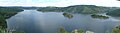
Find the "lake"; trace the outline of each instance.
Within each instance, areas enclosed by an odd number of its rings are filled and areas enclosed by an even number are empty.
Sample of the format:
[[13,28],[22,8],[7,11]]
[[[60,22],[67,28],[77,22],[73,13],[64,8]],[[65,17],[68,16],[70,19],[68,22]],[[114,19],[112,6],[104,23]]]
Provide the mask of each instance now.
[[7,21],[8,29],[15,29],[17,31],[24,31],[26,33],[57,33],[60,27],[64,27],[68,32],[70,32],[75,29],[81,29],[85,31],[92,31],[96,33],[106,33],[111,32],[112,28],[113,28],[118,25],[120,24],[120,18],[118,17],[119,18],[111,17],[108,19],[100,19],[92,18],[90,14],[79,14],[75,13],[77,14],[71,14],[74,16],[72,18],[68,18],[63,15],[63,12],[42,12],[34,10],[25,10],[21,12],[20,12],[17,14],[6,20]]

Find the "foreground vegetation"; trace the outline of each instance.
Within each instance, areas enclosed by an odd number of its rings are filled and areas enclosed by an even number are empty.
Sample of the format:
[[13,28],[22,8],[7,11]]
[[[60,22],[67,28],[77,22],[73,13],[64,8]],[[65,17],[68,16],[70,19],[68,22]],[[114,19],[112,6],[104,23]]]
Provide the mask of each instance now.
[[24,11],[22,9],[14,8],[2,7],[0,7],[0,33],[5,33],[7,26],[7,24],[6,19],[7,19],[21,11]]
[[[58,33],[70,33],[62,27],[60,28]],[[72,33],[84,33],[84,31],[82,30],[78,30],[76,29],[71,32]]]
[[59,33],[68,33],[62,26],[59,30]]
[[[71,32],[69,32],[62,27],[59,29],[59,33],[96,33],[94,32],[90,31],[86,31],[79,29],[81,30],[78,30],[76,29]],[[120,26],[116,26],[118,27],[113,28],[111,32],[107,32],[110,33],[120,33]]]
[[112,32],[109,33],[120,33],[120,26],[118,26],[114,28],[113,27]]
[[14,31],[11,33],[24,33],[26,32],[22,32]]

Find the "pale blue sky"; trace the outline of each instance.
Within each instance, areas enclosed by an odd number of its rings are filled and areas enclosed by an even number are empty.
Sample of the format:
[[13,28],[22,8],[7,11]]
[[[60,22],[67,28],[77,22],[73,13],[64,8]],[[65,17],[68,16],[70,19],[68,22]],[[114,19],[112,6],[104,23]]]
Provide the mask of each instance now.
[[52,6],[63,7],[73,5],[92,5],[105,6],[114,7],[112,6],[116,7],[120,7],[120,1],[112,0],[0,0],[0,6],[39,6],[39,7]]

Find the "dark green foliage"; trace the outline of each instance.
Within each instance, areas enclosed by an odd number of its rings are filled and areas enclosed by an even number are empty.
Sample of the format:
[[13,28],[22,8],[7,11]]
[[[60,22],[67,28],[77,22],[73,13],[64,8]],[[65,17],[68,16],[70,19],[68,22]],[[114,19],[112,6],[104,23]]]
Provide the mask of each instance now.
[[26,32],[22,32],[14,31],[11,33],[24,33]]
[[59,30],[59,33],[68,33],[62,26]]
[[19,12],[24,10],[18,8],[6,7],[2,7],[1,6],[0,11],[9,12]]
[[7,28],[7,25],[4,17],[2,16],[0,16],[0,28],[4,29]]
[[[58,33],[67,33],[69,32],[62,27],[60,28]],[[74,30],[71,32],[69,33],[76,33],[74,32],[81,33],[85,33],[85,31],[80,29],[81,30],[76,30],[78,29]]]
[[71,18],[73,18],[73,15],[69,13],[63,13],[64,16],[70,19]]
[[38,11],[47,12],[62,12],[62,10],[63,12],[62,7],[41,7],[43,8],[39,8]]
[[93,18],[105,19],[108,19],[110,17],[101,15],[93,14],[90,16]]
[[5,18],[5,19],[9,18],[14,15],[18,13],[16,12],[0,12],[0,16],[6,17]]
[[82,30],[78,30],[78,33],[84,33],[84,31]]
[[78,31],[73,31],[70,33],[76,33],[74,32],[83,33],[85,32],[82,30],[76,30]]
[[116,16],[120,16],[120,9],[116,9],[116,10],[111,11],[107,13],[107,15]]
[[9,18],[14,15],[18,13],[16,12],[24,11],[22,9],[9,7],[0,7],[0,16],[6,17],[5,18],[5,19]]
[[111,33],[120,33],[120,26],[118,26],[114,28],[113,29]]
[[0,33],[6,33],[4,32],[5,30],[0,28]]
[[7,27],[7,23],[6,20],[7,19],[21,11],[24,11],[22,9],[14,8],[10,7],[12,8],[4,7],[0,7],[0,33],[2,32],[3,33]]
[[6,23],[5,19],[6,19],[16,14],[18,14],[16,13],[22,11],[22,9],[13,8],[1,7],[0,8],[0,27],[5,28],[6,28]]

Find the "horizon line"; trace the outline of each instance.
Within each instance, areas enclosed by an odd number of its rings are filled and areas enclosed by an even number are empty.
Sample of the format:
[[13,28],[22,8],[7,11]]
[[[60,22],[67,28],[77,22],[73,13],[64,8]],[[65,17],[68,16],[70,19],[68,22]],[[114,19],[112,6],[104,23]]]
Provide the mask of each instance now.
[[[14,5],[2,6],[0,4],[0,7],[51,7],[49,6],[26,6],[18,5]],[[118,6],[100,6],[102,7],[116,7]],[[76,5],[71,5],[67,6],[61,6],[64,7],[74,6],[78,6]],[[53,7],[62,7],[60,6],[50,6]],[[101,5],[92,5],[95,6],[99,6]],[[86,3],[87,6],[91,6],[89,5],[87,5]],[[80,6],[82,6],[81,4]],[[85,5],[85,4],[84,4],[84,5]]]

